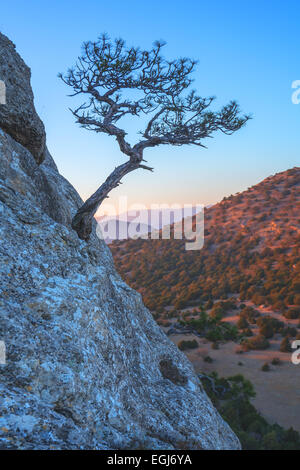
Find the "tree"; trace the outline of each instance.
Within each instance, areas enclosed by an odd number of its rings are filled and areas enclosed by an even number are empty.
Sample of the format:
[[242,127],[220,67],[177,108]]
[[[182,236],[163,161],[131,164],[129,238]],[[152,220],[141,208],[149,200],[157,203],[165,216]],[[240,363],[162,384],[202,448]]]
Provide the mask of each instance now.
[[[89,41],[83,44],[83,52],[74,67],[68,70],[65,75],[59,75],[62,80],[74,90],[71,96],[81,95],[85,100],[77,109],[71,110],[77,121],[84,128],[115,137],[120,149],[128,158],[126,162],[116,167],[106,180],[78,211],[72,221],[72,226],[80,238],[88,240],[92,230],[93,217],[100,205],[112,189],[118,186],[125,175],[139,168],[152,171],[151,167],[144,164],[144,150],[161,145],[174,145],[179,146],[191,144],[204,147],[203,139],[210,137],[218,130],[226,134],[231,134],[240,129],[250,117],[241,115],[237,104],[234,100],[215,112],[208,109],[215,97],[203,98],[193,90],[186,92],[192,82],[191,76],[197,62],[188,58],[181,58],[169,61],[162,57],[161,52],[164,43],[157,41],[149,52],[135,47],[127,48],[123,39],[110,40],[106,35],[102,35],[96,42]],[[118,124],[124,116],[143,116],[148,115],[147,123],[141,132],[142,138],[134,145],[130,145],[126,138],[126,132]]]

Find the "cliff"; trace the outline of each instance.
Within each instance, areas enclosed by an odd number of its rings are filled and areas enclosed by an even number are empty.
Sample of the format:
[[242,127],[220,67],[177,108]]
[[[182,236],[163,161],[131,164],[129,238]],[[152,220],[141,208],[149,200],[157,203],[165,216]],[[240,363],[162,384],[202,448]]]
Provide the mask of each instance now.
[[189,362],[159,328],[142,302],[141,296],[125,284],[115,270],[109,249],[94,233],[89,243],[80,240],[70,226],[71,218],[82,201],[73,187],[59,174],[55,164],[46,147],[44,127],[34,108],[29,69],[17,53],[13,44],[0,33],[0,80],[6,81],[7,103],[0,106],[0,257],[0,340],[5,341],[7,354],[6,364],[0,366],[0,449],[100,449],[139,448],[162,449],[184,448],[193,449],[239,449],[239,441],[229,427],[221,418],[206,395]]

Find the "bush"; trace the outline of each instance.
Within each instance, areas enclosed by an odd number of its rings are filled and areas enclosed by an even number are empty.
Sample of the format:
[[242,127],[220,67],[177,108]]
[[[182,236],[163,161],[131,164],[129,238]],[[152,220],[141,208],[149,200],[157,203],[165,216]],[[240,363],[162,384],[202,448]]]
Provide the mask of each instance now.
[[283,352],[291,352],[292,350],[290,342],[288,337],[284,337],[280,345],[280,351]]
[[261,335],[268,339],[273,337],[274,335],[274,331],[272,325],[268,323],[261,326],[259,331],[260,335]]
[[189,349],[194,349],[199,347],[197,340],[183,340],[178,343],[178,348],[182,351]]
[[220,305],[216,304],[215,304],[211,310],[210,314],[211,318],[213,318],[217,320],[221,320],[224,316],[226,312],[225,311]]
[[262,367],[261,366],[261,370],[265,372],[270,371],[270,367],[268,363],[264,363]]
[[275,318],[268,316],[261,316],[256,322],[259,328],[263,329],[266,333],[268,335],[272,333],[273,331],[273,335],[276,332],[280,332],[284,326],[283,322],[278,320]]
[[208,363],[212,363],[213,361],[213,360],[210,356],[206,356],[205,358],[204,356],[204,361]]
[[270,345],[269,341],[263,336],[259,335],[258,335],[243,341],[242,346],[245,351],[254,350],[263,350],[267,349]]
[[247,329],[249,326],[249,324],[247,320],[244,316],[241,316],[238,321],[237,324],[237,326],[238,328],[244,330],[242,329]]
[[259,312],[253,308],[248,306],[247,306],[243,308],[240,313],[240,317],[241,317],[245,318],[248,322],[252,324],[256,323],[256,319],[260,316]]
[[213,342],[222,341],[224,338],[221,328],[216,326],[217,327],[212,328],[207,332],[205,336],[208,340]]
[[273,364],[271,365],[280,365],[281,363],[280,359],[277,357],[275,357],[273,358],[271,363]]
[[299,319],[300,317],[300,308],[296,307],[292,307],[286,311],[285,312],[284,314],[285,318],[290,319]]
[[281,334],[282,332],[282,336],[295,337],[297,334],[297,329],[293,327],[287,327],[283,329],[282,328]]

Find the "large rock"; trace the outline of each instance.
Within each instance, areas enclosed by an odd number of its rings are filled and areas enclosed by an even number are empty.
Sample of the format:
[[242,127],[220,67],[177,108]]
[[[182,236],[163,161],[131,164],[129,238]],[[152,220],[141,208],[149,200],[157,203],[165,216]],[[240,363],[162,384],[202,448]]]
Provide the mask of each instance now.
[[[7,351],[7,364],[0,366],[0,447],[27,449],[109,449],[129,448],[172,449],[176,448],[201,449],[239,449],[239,441],[229,427],[221,418],[206,395],[188,360],[159,328],[143,304],[141,296],[126,285],[115,271],[109,249],[94,233],[89,243],[80,240],[71,228],[71,218],[82,201],[72,186],[61,176],[48,152],[43,164],[39,165],[30,151],[1,129],[0,140],[0,340],[5,340]],[[8,42],[8,54],[16,54]]]
[[31,72],[29,68],[15,50],[15,46],[7,37],[0,33],[0,80],[5,83],[6,93],[6,105],[0,104],[0,127],[30,151],[38,163],[42,162],[45,157],[45,146],[46,138],[44,126],[36,112],[33,101],[33,94],[30,83]]

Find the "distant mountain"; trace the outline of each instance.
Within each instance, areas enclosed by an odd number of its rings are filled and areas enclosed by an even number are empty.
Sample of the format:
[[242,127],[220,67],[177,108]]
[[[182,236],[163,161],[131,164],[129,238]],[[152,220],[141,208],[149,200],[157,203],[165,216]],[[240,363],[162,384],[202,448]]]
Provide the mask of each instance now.
[[108,244],[115,240],[121,240],[131,238],[139,237],[144,234],[148,234],[148,233],[153,231],[152,227],[148,225],[140,223],[135,223],[131,220],[126,221],[112,218],[106,219],[97,218],[97,222],[100,227],[103,239]]
[[234,296],[242,300],[248,300],[259,306],[263,304],[283,313],[288,311],[291,306],[300,306],[300,256],[299,252],[300,232],[300,168],[296,167],[267,178],[260,183],[241,193],[225,198],[219,203],[205,210],[205,242],[202,250],[189,252],[185,250],[184,240],[128,240],[112,243],[112,249],[116,267],[130,285],[141,292],[147,306],[153,311],[172,306],[180,309],[201,303],[208,303]]
[[[150,209],[138,211],[130,211],[121,214],[115,217],[98,217],[97,221],[101,228],[104,240],[109,244],[114,240],[121,240],[133,238],[137,238],[148,233],[155,232],[165,226],[168,226],[181,221],[186,213],[184,208],[170,209]],[[192,206],[189,212],[191,215],[197,213],[197,208]]]

